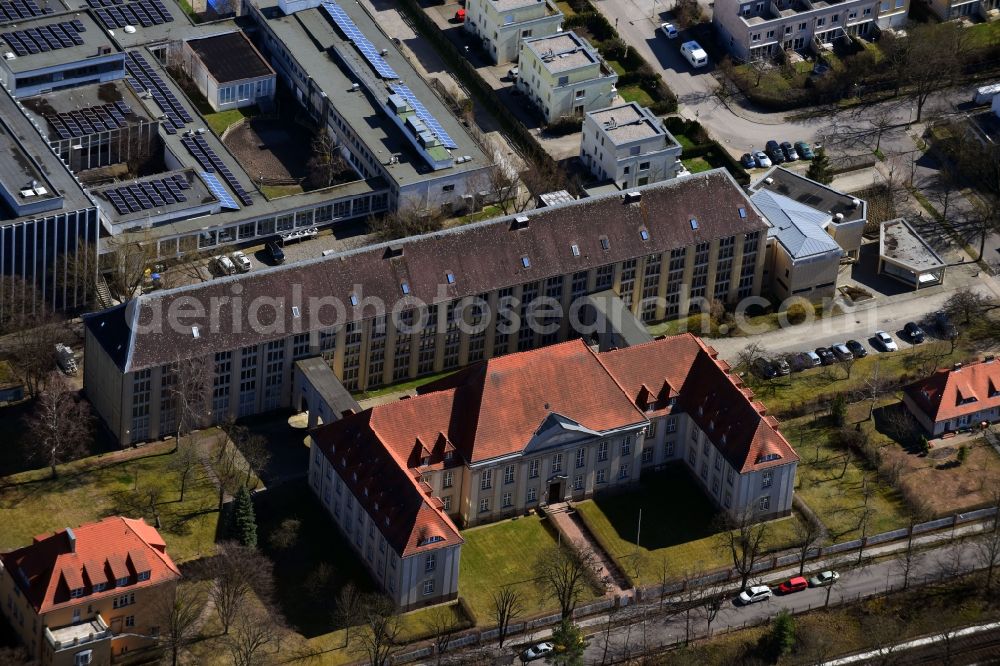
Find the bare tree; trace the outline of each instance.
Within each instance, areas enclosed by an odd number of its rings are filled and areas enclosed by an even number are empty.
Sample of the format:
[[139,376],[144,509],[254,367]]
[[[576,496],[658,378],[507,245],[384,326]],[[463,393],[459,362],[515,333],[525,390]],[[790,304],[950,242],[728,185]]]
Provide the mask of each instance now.
[[[256,476],[258,480],[266,468],[271,456],[267,446],[267,440],[264,436],[257,434],[250,434],[238,444],[238,445],[247,463],[246,475],[244,485],[250,487],[251,476]],[[255,481],[254,488],[256,488],[257,482]]]
[[494,148],[491,153],[491,163],[484,175],[486,186],[495,199],[495,204],[501,211],[505,215],[516,212],[522,212],[531,201],[530,197],[523,196],[521,189],[521,178],[515,166],[511,163],[512,157],[508,157],[502,150]]
[[736,367],[745,372],[751,372],[754,364],[757,359],[765,357],[766,351],[763,345],[759,342],[754,342],[747,345],[737,354],[736,361]]
[[156,243],[149,238],[131,235],[111,236],[106,243],[106,250],[101,256],[101,269],[112,297],[123,304],[137,296],[145,278],[147,268],[151,268],[157,257]]
[[355,635],[354,651],[367,657],[369,666],[386,666],[390,663],[392,655],[396,648],[401,630],[401,625],[394,603],[386,597],[378,594],[367,594],[360,606],[359,619],[362,625]]
[[567,618],[571,615],[586,587],[595,576],[600,566],[596,555],[592,550],[564,540],[559,545],[548,548],[541,552],[536,561],[536,571],[545,588],[545,594],[559,604],[562,617]]
[[[63,340],[66,333],[65,326],[46,310],[43,302],[36,306],[26,303],[19,304],[15,302],[6,304],[3,311],[5,314],[1,331],[8,333],[5,341],[11,366],[24,383],[27,394],[32,397],[36,397],[44,390],[56,367],[56,356],[55,345]],[[18,284],[17,279],[3,286]],[[7,282],[1,275],[0,282]],[[28,309],[21,311],[22,306]]]
[[934,91],[952,84],[953,80],[960,72],[964,47],[963,28],[957,24],[948,22],[937,24],[919,24],[908,31],[904,79],[917,106],[916,121],[921,122],[926,102]]
[[700,591],[699,600],[698,611],[706,624],[706,635],[711,637],[711,627],[722,608],[725,596],[723,585],[716,584],[705,588]]
[[57,465],[68,461],[86,451],[92,438],[93,421],[90,405],[72,390],[65,379],[57,375],[36,401],[33,412],[24,419],[28,434],[27,443],[31,457],[43,461],[50,469],[52,478],[57,477]]
[[350,637],[351,629],[358,621],[364,599],[352,582],[348,581],[337,593],[333,615],[335,627],[345,630],[344,649],[350,645]]
[[163,390],[174,419],[174,451],[179,450],[181,439],[195,428],[202,424],[210,411],[214,372],[213,364],[204,358],[181,358],[179,353],[174,361],[164,369]]
[[986,569],[987,576],[986,581],[986,591],[988,595],[991,591],[995,567],[1000,566],[1000,501],[995,501],[994,505],[999,513],[994,514],[992,525],[975,539],[976,552],[980,565]]
[[864,382],[865,392],[870,399],[868,420],[872,420],[875,407],[879,398],[883,395],[887,387],[887,383],[884,377],[881,376],[880,369],[880,359],[877,358],[871,374]]
[[177,666],[181,650],[194,640],[197,630],[197,623],[205,602],[204,596],[195,585],[182,585],[175,587],[159,598],[155,612],[160,630],[160,644],[163,648],[171,666]]
[[196,433],[192,432],[187,434],[179,445],[175,454],[170,462],[170,469],[176,473],[179,483],[179,501],[183,502],[187,488],[201,463],[200,457],[197,448],[197,438]]
[[356,176],[354,170],[344,157],[340,148],[330,134],[325,128],[321,128],[314,136],[311,147],[311,156],[308,162],[308,169],[310,185],[315,189],[328,187],[348,179],[353,180]]
[[440,666],[445,655],[457,630],[454,614],[448,606],[440,604],[430,609],[427,623],[427,627],[433,636],[432,640],[436,657],[436,663]]
[[814,521],[805,516],[796,523],[795,536],[795,542],[798,549],[799,559],[799,576],[803,575],[806,560],[810,550],[814,549],[821,541],[823,533],[821,526],[815,521]]
[[1000,307],[995,299],[968,288],[958,289],[945,303],[943,309],[949,316],[961,322],[965,325],[970,325],[972,321],[984,318],[989,312]]
[[718,523],[722,531],[718,535],[719,546],[731,554],[733,566],[741,578],[741,592],[746,589],[754,567],[763,554],[765,538],[768,532],[768,525],[764,522],[759,521],[752,502],[735,516],[723,515]]
[[378,216],[369,216],[368,221],[368,228],[383,241],[388,241],[437,231],[443,228],[444,219],[442,213],[428,210],[420,210],[412,206],[405,206]]
[[263,662],[263,652],[272,645],[279,643],[285,632],[282,617],[271,609],[266,610],[257,604],[247,603],[232,626],[232,631],[227,637],[227,643],[234,666],[257,666]]
[[525,609],[523,595],[514,586],[506,585],[491,594],[492,607],[491,605],[492,619],[496,624],[498,631],[498,649],[502,650],[511,623],[515,621],[523,614]]
[[659,583],[660,587],[659,594],[659,610],[662,611],[665,599],[667,598],[667,584],[669,580],[670,572],[669,562],[664,554],[662,555],[659,562]]
[[222,512],[226,495],[235,493],[239,487],[245,473],[239,463],[239,453],[235,446],[228,446],[229,436],[223,428],[219,436],[222,441],[222,445],[219,449],[217,455],[211,462],[212,472],[216,478],[218,489],[218,511]]
[[244,610],[248,601],[254,594],[263,603],[267,604],[271,600],[274,585],[272,563],[256,549],[246,547],[234,542],[228,542],[221,545],[219,555],[212,559],[208,567],[208,574],[214,581],[209,594],[220,620],[224,635],[228,634],[236,619]]

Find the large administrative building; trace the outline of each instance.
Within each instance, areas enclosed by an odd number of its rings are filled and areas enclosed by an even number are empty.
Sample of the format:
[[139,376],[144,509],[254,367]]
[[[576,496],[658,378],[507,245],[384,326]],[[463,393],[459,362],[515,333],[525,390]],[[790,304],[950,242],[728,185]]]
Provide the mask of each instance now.
[[[214,393],[210,419],[215,422],[291,406],[293,362],[320,354],[349,391],[357,391],[460,367],[478,360],[561,341],[577,335],[570,327],[570,316],[554,317],[544,332],[528,326],[535,301],[544,297],[561,305],[563,314],[573,315],[573,302],[590,293],[613,290],[632,313],[645,322],[684,316],[716,299],[728,302],[760,293],[767,225],[735,181],[722,169],[643,187],[626,194],[616,193],[385,244],[379,244],[286,267],[261,270],[245,276],[147,294],[129,304],[86,317],[85,392],[123,446],[174,432],[176,420],[170,367],[190,357],[214,362]],[[202,308],[200,317],[185,317],[144,333],[171,313],[189,312],[188,307]],[[477,298],[489,307],[461,307],[464,299]],[[456,311],[469,326],[459,326]]]

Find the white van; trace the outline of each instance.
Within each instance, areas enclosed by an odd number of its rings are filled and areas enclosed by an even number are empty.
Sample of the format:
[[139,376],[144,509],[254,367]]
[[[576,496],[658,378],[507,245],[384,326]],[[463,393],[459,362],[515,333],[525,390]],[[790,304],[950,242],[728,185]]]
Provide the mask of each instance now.
[[687,41],[681,47],[681,53],[689,62],[694,67],[699,67],[706,66],[708,62],[707,54],[696,41]]

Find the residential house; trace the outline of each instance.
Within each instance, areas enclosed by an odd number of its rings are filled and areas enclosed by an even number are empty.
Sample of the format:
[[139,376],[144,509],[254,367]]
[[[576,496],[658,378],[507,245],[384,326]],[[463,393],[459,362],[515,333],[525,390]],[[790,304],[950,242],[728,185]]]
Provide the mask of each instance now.
[[275,97],[276,73],[247,38],[241,30],[236,31],[188,40],[183,43],[183,59],[188,75],[215,112],[269,103]]
[[[176,393],[170,390],[177,362],[201,358],[215,374],[208,424],[291,406],[294,362],[312,356],[323,356],[348,391],[358,391],[459,368],[480,360],[570,339],[587,331],[573,320],[587,294],[613,289],[632,314],[647,323],[705,310],[712,299],[730,303],[761,292],[767,224],[729,174],[720,169],[615,193],[577,200],[505,217],[219,280],[144,294],[129,304],[86,316],[84,391],[103,420],[124,446],[174,433],[177,416]],[[262,328],[250,304],[262,299],[279,304],[276,322]],[[171,320],[163,316],[190,301],[204,304],[206,317]],[[543,303],[560,305],[544,329],[533,327],[531,314]]]
[[982,361],[965,365],[958,363],[951,368],[940,369],[926,379],[916,381],[904,387],[903,402],[928,434],[934,436],[978,426],[983,423],[1000,423],[1000,365],[993,356],[988,356]]
[[618,76],[604,61],[596,50],[585,39],[571,31],[549,36],[541,36],[522,40],[519,63],[518,87],[537,106],[547,124],[566,116],[582,116],[589,111],[606,108],[613,103],[617,95],[616,83]]
[[522,39],[552,35],[561,31],[564,16],[551,0],[467,0],[466,9],[465,30],[479,37],[485,50],[496,64],[500,64],[515,61],[519,58]]
[[682,147],[664,126],[662,121],[648,109],[635,102],[631,102],[596,111],[587,112],[584,119],[581,141],[581,159],[599,181],[610,179],[622,190],[676,177],[682,166],[680,159]]
[[996,0],[929,0],[929,7],[940,20],[948,20],[964,18],[987,20],[994,20],[1000,13],[1000,3]]
[[516,516],[543,505],[581,499],[636,484],[643,471],[673,463],[684,464],[719,510],[735,516],[749,507],[762,519],[787,515],[791,510],[797,457],[776,423],[716,352],[693,335],[687,334],[599,354],[579,339],[482,362],[420,388],[418,396],[351,414],[315,431],[309,470],[309,485],[380,586],[404,609],[454,598],[458,593],[458,570],[462,540],[456,525],[471,526]]
[[741,60],[752,60],[775,57],[779,51],[819,51],[830,46],[838,38],[856,36],[870,40],[876,37],[880,29],[901,27],[905,24],[910,0],[845,0],[841,2],[826,0],[721,0],[714,5],[713,24],[718,33],[719,41],[735,57]]
[[167,553],[165,542],[156,530],[142,521],[115,516],[100,521],[37,536],[30,545],[0,555],[0,610],[32,658],[47,666],[104,666],[127,655],[156,645],[162,624],[163,600],[169,600],[181,576],[178,568]]

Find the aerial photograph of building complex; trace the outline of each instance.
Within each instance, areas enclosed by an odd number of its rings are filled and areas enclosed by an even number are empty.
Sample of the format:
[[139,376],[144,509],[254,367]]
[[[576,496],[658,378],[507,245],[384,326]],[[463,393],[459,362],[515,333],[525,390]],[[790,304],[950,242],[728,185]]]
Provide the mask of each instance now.
[[0,0],[0,665],[340,666],[544,664],[795,665],[1000,663],[1000,4],[988,0]]

